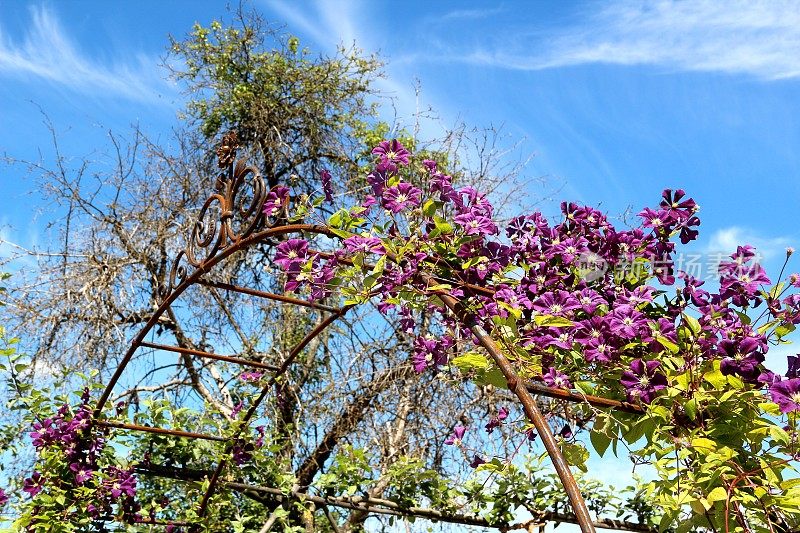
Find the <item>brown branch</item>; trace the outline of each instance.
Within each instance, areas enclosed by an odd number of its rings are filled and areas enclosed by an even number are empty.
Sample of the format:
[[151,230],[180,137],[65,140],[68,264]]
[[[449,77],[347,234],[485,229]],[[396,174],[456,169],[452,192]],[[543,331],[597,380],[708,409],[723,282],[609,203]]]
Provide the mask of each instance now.
[[302,488],[308,487],[316,475],[330,456],[340,438],[351,432],[363,419],[369,407],[376,397],[388,386],[396,381],[406,379],[413,375],[413,368],[409,365],[403,365],[385,371],[369,383],[343,410],[341,414],[326,433],[314,451],[308,456],[297,470],[296,477],[298,485]]

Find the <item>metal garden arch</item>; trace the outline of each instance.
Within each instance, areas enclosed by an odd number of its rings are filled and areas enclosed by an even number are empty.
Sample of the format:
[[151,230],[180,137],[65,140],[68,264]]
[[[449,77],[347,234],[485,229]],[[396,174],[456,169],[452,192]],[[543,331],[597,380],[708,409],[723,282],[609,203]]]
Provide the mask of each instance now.
[[[338,238],[330,228],[319,224],[287,223],[281,215],[271,220],[261,212],[269,189],[258,170],[242,161],[235,161],[235,142],[228,136],[218,152],[221,172],[216,181],[214,191],[203,204],[185,248],[177,254],[166,281],[160,290],[161,303],[154,314],[133,340],[107,384],[95,408],[95,424],[113,430],[138,431],[222,442],[229,449],[231,442],[241,434],[280,377],[287,371],[310,342],[349,310],[348,306],[337,308],[288,296],[225,283],[210,281],[205,276],[232,255],[270,239],[292,234],[322,235],[334,239]],[[169,351],[195,358],[215,360],[272,373],[271,377],[250,403],[240,427],[232,437],[196,433],[179,429],[146,426],[103,420],[101,415],[119,381],[135,354],[141,348]],[[149,342],[145,339],[165,312],[192,285],[203,285],[312,309],[324,313],[324,319],[297,343],[280,365],[272,365],[234,355],[224,355],[198,350]],[[650,531],[646,526],[613,520],[593,521],[576,482],[549,426],[536,404],[534,394],[576,402],[586,402],[600,408],[611,408],[639,414],[643,411],[638,405],[551,388],[521,379],[492,338],[463,308],[460,301],[447,291],[431,290],[474,335],[502,372],[511,391],[516,395],[526,415],[538,432],[567,494],[574,513],[574,519],[562,514],[556,519],[576,522],[584,533],[595,532],[595,525],[627,530]],[[442,521],[481,526],[490,526],[481,519],[458,514],[451,515],[430,509],[403,509],[392,501],[358,498],[323,498],[300,493],[291,495],[324,505],[404,516],[415,515]],[[222,480],[225,462],[221,460],[209,477],[208,487],[199,504],[199,516],[205,515],[211,497],[220,486],[279,498],[288,496],[278,489]],[[190,481],[199,481],[200,473],[139,470],[140,473],[170,477]],[[491,290],[482,287],[463,285],[468,292],[494,294]],[[423,272],[419,272],[420,280],[432,288],[437,283]],[[173,523],[195,529],[197,523]],[[167,524],[153,519],[150,524]]]

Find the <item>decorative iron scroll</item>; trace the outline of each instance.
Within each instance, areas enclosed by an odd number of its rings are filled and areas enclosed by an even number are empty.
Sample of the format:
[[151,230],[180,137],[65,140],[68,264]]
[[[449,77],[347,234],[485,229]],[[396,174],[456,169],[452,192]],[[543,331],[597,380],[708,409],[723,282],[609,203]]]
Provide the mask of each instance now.
[[223,146],[217,151],[220,166],[227,162],[225,169],[220,173],[215,182],[215,192],[208,197],[201,207],[191,227],[185,248],[178,252],[164,281],[159,288],[159,296],[163,302],[180,283],[186,279],[192,272],[202,268],[207,261],[256,232],[274,226],[285,212],[286,205],[274,216],[268,217],[261,211],[269,194],[266,183],[259,170],[241,160],[234,162],[236,153],[236,145],[230,143],[230,139],[223,139]]

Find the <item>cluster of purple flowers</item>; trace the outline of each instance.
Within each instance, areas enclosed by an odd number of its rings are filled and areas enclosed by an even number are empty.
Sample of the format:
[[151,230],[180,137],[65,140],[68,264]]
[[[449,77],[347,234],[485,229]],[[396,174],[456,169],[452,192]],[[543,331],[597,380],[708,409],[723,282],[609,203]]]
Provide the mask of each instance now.
[[[56,448],[62,450],[77,485],[82,485],[92,479],[95,473],[97,461],[105,445],[105,440],[102,435],[92,430],[92,411],[88,404],[89,394],[88,388],[83,394],[81,402],[72,414],[69,405],[63,405],[54,416],[34,423],[30,435],[34,447],[40,452],[47,448]],[[35,472],[32,476],[25,480],[23,490],[32,497],[38,494],[44,487],[46,480],[39,472]]]
[[414,350],[412,361],[415,371],[420,373],[429,368],[438,368],[447,364],[448,360],[448,353],[454,342],[451,336],[445,335],[437,338],[429,335],[427,336],[419,336],[415,339]]
[[[399,179],[399,169],[409,165],[411,155],[397,140],[383,142],[372,151],[379,159],[367,178],[373,193],[362,206],[366,211],[378,203],[393,215],[402,213],[422,219],[419,248],[398,263],[387,263],[375,285],[381,312],[397,311],[402,331],[416,331],[413,309],[436,313],[445,335],[417,337],[411,362],[417,371],[436,370],[448,363],[448,354],[458,339],[474,339],[443,307],[421,297],[416,303],[402,299],[399,294],[424,294],[427,288],[418,271],[449,282],[451,295],[468,299],[477,320],[489,331],[497,319],[517,321],[520,346],[539,359],[545,371],[541,378],[548,386],[569,389],[573,379],[591,379],[592,373],[614,371],[619,378],[619,391],[632,400],[649,404],[669,385],[658,358],[679,351],[682,341],[679,330],[691,316],[700,329],[694,332],[690,348],[681,352],[687,368],[718,360],[722,374],[736,376],[754,386],[766,383],[764,361],[770,335],[749,322],[744,313],[766,300],[771,318],[787,323],[800,324],[800,295],[767,297],[762,286],[771,283],[761,266],[754,262],[753,247],[742,246],[719,266],[720,290],[713,294],[703,288],[704,282],[674,268],[675,237],[684,245],[698,237],[698,205],[682,190],[664,189],[659,206],[640,211],[641,226],[622,230],[615,228],[600,210],[567,202],[561,204],[562,220],[552,224],[539,212],[511,220],[501,240],[493,208],[484,195],[470,187],[454,188],[453,177],[440,170],[435,160],[422,161],[429,182],[426,192]],[[366,234],[346,238],[343,248],[325,260],[308,252],[308,242],[296,238],[280,245],[275,261],[288,273],[287,291],[308,284],[314,299],[330,295],[328,284],[337,274],[336,269],[357,254],[385,255],[387,245],[380,238]],[[784,410],[796,405],[799,378],[769,380],[769,391]],[[421,205],[426,194],[435,201],[441,217],[413,209]],[[653,267],[634,274],[615,268],[620,263],[648,263]],[[582,271],[588,258],[607,267],[588,276]],[[673,299],[655,300],[679,279],[682,283]],[[468,289],[475,285],[492,290],[494,296]],[[386,238],[404,238],[393,225]],[[455,223],[450,230],[443,230],[439,223],[445,219]],[[576,366],[572,354],[581,354],[585,363]],[[800,275],[791,279],[800,288]]]
[[71,409],[68,404],[62,405],[54,416],[34,423],[30,435],[33,444],[39,454],[55,452],[63,458],[64,472],[35,472],[23,482],[23,491],[33,498],[45,491],[51,478],[59,482],[71,478],[74,485],[91,489],[89,497],[80,508],[94,518],[111,513],[113,505],[118,505],[124,519],[135,523],[139,518],[140,505],[135,501],[137,481],[131,469],[102,465],[103,453],[106,447],[106,435],[92,423],[89,390],[85,389],[78,405]]

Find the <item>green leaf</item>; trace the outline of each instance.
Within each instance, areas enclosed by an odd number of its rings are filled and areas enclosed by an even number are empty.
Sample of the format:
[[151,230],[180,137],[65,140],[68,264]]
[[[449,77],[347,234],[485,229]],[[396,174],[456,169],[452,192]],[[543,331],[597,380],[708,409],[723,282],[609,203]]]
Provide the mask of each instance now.
[[538,326],[549,327],[569,327],[574,325],[574,322],[562,317],[559,317],[551,315],[536,315],[533,317],[535,322]]
[[769,429],[769,433],[772,438],[775,442],[779,443],[785,446],[789,446],[790,438],[788,433],[781,428],[777,426],[771,426]]
[[338,228],[341,227],[345,215],[348,215],[349,219],[349,213],[346,209],[341,209],[329,217],[328,221],[328,225],[334,228]]
[[423,214],[427,217],[432,217],[437,209],[437,203],[432,199],[428,199],[423,205],[422,210]]
[[463,371],[478,370],[484,370],[488,368],[490,363],[484,355],[475,352],[471,352],[455,358],[451,360],[450,364]]
[[752,320],[751,319],[746,313],[739,311],[735,311],[739,318],[742,322],[743,324],[747,325],[751,324]]
[[764,413],[774,416],[780,416],[781,414],[780,408],[778,404],[771,402],[762,402],[757,405]]
[[796,328],[794,324],[790,323],[784,323],[776,328],[774,331],[778,339],[781,339],[787,335],[793,332]]
[[698,320],[694,317],[683,312],[682,316],[684,324],[686,324],[695,336],[699,334],[701,330],[701,326]]
[[608,448],[610,444],[612,439],[607,436],[604,432],[594,430],[590,432],[590,440],[596,452],[602,457]]
[[678,353],[679,349],[678,345],[673,342],[669,339],[661,334],[655,331],[654,335],[655,339],[663,346],[672,353]]
[[715,451],[717,447],[715,442],[710,439],[702,437],[696,437],[691,440],[691,446],[700,450],[704,452]]
[[727,377],[721,373],[719,369],[719,365],[717,361],[715,361],[714,370],[707,372],[703,375],[703,379],[712,385],[715,389],[722,390],[727,383]]
[[586,381],[581,381],[574,383],[575,388],[581,392],[587,395],[594,395],[595,391],[595,386],[593,383]]
[[697,416],[698,407],[696,398],[693,398],[686,402],[684,406],[685,411],[690,420],[694,421]]
[[499,388],[508,389],[508,383],[501,371],[498,368],[494,368],[481,374],[475,381],[481,384],[492,385]]
[[446,220],[440,217],[435,217],[435,228],[442,234],[448,234],[453,232],[454,230],[453,226]]
[[777,320],[772,320],[758,327],[758,332],[763,335],[764,334],[771,328],[776,325],[779,321]]
[[577,468],[583,472],[587,472],[586,462],[589,458],[590,455],[587,449],[580,443],[574,443],[565,441],[561,441],[560,446],[565,459],[570,465]]
[[712,504],[718,501],[723,501],[727,500],[727,491],[722,487],[716,487],[710,491],[706,497],[706,500]]
[[332,228],[329,228],[331,232],[342,239],[346,239],[352,236],[353,234],[349,232],[331,227]]

